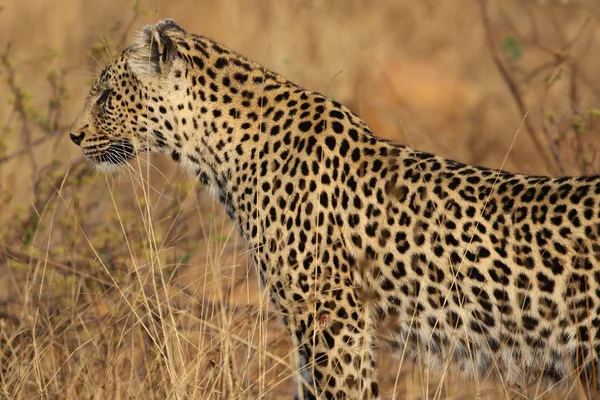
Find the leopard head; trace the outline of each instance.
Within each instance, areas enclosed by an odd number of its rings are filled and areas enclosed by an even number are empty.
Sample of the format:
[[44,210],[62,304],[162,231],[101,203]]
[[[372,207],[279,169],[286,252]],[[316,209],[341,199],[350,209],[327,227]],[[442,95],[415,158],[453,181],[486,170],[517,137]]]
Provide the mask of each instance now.
[[157,152],[169,150],[171,145],[168,133],[176,127],[177,123],[176,111],[173,105],[177,103],[178,92],[171,90],[184,79],[181,75],[185,67],[184,62],[177,54],[177,39],[186,35],[185,31],[172,20],[164,20],[153,26],[146,26],[141,32],[134,44],[125,50],[108,64],[94,82],[87,98],[82,112],[71,126],[70,137],[73,142],[82,148],[84,155],[100,169],[111,170],[142,152]]

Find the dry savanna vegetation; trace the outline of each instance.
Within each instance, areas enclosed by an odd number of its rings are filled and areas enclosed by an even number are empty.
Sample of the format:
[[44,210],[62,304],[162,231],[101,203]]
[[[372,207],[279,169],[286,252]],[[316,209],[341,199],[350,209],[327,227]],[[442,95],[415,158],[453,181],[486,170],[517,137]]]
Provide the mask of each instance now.
[[[600,3],[596,0],[471,0],[433,1],[381,0],[376,2],[319,0],[304,1],[190,0],[171,1],[4,0],[0,5],[0,399],[98,399],[263,399],[292,398],[295,369],[290,342],[247,260],[247,251],[221,207],[192,179],[180,173],[162,156],[141,157],[116,176],[94,172],[68,138],[69,125],[80,110],[93,78],[111,56],[123,48],[143,25],[168,17],[177,20],[186,30],[207,35],[258,61],[303,86],[330,95],[364,117],[376,134],[460,161],[520,172],[555,175],[591,174],[600,172]],[[533,387],[521,393],[488,380],[468,381],[448,370],[429,372],[426,353],[418,365],[402,359],[392,363],[382,351],[379,375],[384,398],[426,399],[581,398],[577,383],[566,392],[546,394]]]

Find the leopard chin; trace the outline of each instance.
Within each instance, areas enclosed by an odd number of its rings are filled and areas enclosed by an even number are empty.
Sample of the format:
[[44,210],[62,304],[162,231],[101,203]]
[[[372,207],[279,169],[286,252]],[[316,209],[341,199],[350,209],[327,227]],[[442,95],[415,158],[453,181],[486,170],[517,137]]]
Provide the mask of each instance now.
[[132,143],[127,139],[120,139],[122,140],[110,142],[104,149],[98,151],[96,148],[94,151],[88,152],[84,151],[85,156],[99,169],[111,169],[111,167],[117,167],[126,163],[137,155],[137,152]]

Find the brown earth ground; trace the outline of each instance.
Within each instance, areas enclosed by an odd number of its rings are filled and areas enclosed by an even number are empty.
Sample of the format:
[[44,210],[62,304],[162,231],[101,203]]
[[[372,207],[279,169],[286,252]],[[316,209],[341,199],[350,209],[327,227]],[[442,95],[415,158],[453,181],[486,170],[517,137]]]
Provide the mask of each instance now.
[[[177,20],[186,30],[207,35],[266,65],[306,88],[324,92],[349,106],[369,123],[376,134],[464,162],[534,174],[566,175],[598,173],[600,165],[600,7],[598,1],[468,0],[438,1],[379,0],[243,1],[226,0],[172,1],[4,0],[0,10],[0,398],[269,399],[292,397],[294,368],[291,346],[248,264],[246,249],[221,209],[200,186],[176,170],[160,155],[132,162],[129,172],[109,176],[94,172],[81,158],[80,150],[68,140],[68,126],[80,110],[95,72],[145,24],[167,17]],[[581,398],[577,383],[567,392],[545,394],[534,387],[519,394],[496,382],[464,380],[449,370],[432,373],[423,364],[393,363],[382,353],[379,374],[384,398],[426,399]]]

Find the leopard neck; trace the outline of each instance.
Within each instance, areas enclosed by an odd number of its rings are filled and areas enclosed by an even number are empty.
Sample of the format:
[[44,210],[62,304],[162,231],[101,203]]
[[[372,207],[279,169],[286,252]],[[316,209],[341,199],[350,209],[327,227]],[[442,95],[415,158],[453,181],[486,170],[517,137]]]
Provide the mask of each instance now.
[[[381,140],[374,137],[364,122],[344,106],[318,93],[305,90],[276,74],[206,38],[194,36],[192,41],[178,42],[179,56],[186,62],[180,73],[185,81],[179,88],[191,101],[171,105],[176,111],[177,118],[171,155],[183,168],[197,177],[225,207],[227,213],[234,220],[243,236],[251,247],[264,245],[262,236],[269,228],[270,218],[258,218],[259,213],[268,213],[272,206],[295,211],[308,202],[320,203],[319,192],[316,181],[307,176],[320,167],[330,169],[331,173],[321,179],[351,179],[350,174],[355,174],[351,151],[375,151]],[[339,139],[339,152],[329,155],[331,143]],[[297,186],[282,183],[282,176],[296,180]]]

